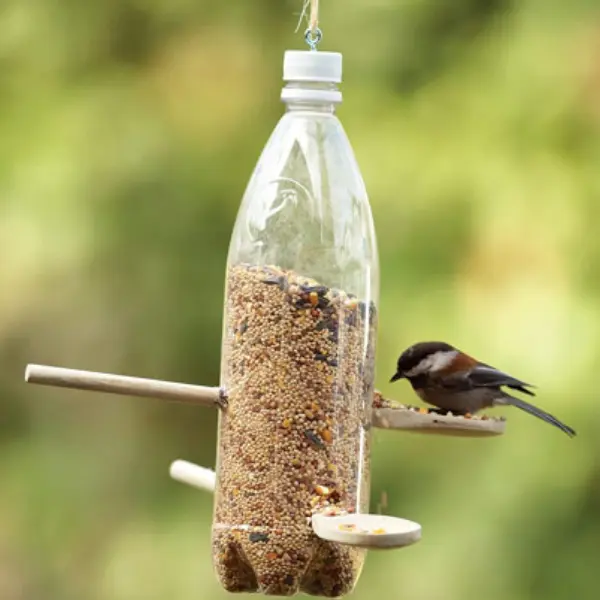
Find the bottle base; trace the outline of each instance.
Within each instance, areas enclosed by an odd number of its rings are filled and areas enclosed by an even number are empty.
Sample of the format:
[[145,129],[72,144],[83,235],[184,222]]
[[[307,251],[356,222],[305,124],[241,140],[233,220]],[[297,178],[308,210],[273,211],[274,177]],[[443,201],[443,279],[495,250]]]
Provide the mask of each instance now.
[[247,528],[225,527],[221,525],[213,528],[213,562],[218,580],[226,591],[233,593],[258,593],[269,596],[289,597],[301,592],[307,595],[334,598],[346,595],[354,589],[363,566],[366,551],[318,539],[312,532],[303,534],[256,528],[249,532]]

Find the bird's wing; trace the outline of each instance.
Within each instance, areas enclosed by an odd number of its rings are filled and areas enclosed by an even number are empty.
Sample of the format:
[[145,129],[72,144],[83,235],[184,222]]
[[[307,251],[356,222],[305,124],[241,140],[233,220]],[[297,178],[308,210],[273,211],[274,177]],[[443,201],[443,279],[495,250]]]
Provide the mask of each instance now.
[[535,393],[526,388],[534,386],[517,379],[495,368],[485,364],[479,364],[471,369],[462,373],[458,373],[449,378],[446,378],[445,387],[464,390],[473,389],[477,387],[500,387],[505,386],[535,397]]

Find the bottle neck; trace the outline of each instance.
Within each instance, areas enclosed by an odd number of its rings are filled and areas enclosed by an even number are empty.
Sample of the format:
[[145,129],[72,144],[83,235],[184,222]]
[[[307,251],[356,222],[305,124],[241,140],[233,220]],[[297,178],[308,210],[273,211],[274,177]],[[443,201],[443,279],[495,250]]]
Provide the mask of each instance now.
[[291,81],[286,84],[281,93],[281,99],[285,103],[287,112],[303,111],[318,112],[326,114],[334,114],[337,105],[342,102],[342,95],[335,83],[312,82],[300,81]]

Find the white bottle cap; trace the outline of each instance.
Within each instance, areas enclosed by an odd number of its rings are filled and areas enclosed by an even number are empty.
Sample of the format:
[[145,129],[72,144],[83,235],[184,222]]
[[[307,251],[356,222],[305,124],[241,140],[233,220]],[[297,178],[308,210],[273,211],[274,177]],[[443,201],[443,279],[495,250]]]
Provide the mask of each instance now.
[[303,81],[333,83],[340,83],[342,80],[342,54],[337,52],[303,51],[291,50],[285,52],[284,56],[283,79],[286,81]]
[[[284,53],[283,78],[285,82],[300,82],[330,84],[339,84],[342,79],[342,54],[334,52],[304,51],[291,50]],[[342,102],[342,93],[337,89],[314,89],[310,87],[296,87],[288,85],[282,89],[281,98],[284,102],[323,102],[336,104]]]

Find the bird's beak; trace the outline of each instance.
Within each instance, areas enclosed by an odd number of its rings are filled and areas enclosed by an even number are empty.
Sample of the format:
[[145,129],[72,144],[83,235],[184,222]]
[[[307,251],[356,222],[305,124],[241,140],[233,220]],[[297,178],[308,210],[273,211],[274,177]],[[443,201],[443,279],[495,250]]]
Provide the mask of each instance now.
[[404,376],[401,372],[396,372],[390,380],[390,383],[394,382],[405,377]]

